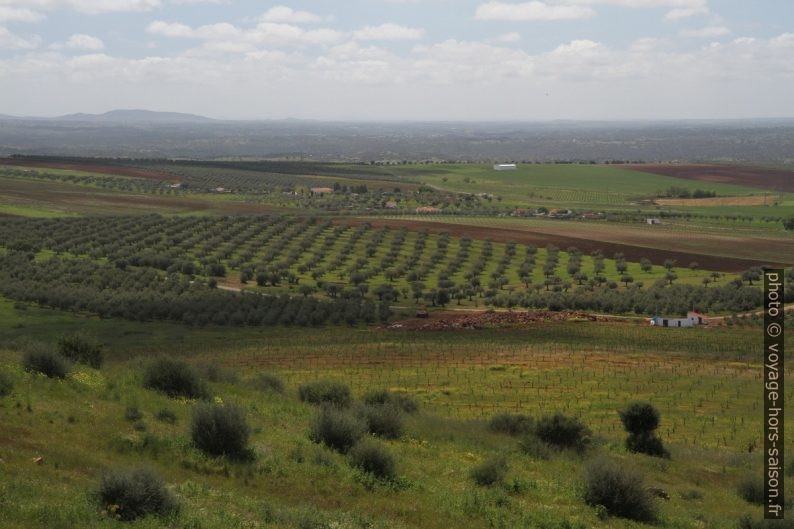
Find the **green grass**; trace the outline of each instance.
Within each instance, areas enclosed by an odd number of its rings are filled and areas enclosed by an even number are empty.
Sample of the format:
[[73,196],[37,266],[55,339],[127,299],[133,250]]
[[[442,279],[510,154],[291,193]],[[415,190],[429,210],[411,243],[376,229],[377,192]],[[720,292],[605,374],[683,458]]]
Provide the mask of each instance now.
[[472,193],[489,193],[500,196],[505,200],[526,203],[533,195],[565,202],[604,204],[626,203],[633,198],[649,196],[674,186],[691,190],[706,189],[717,192],[721,196],[759,194],[759,189],[740,186],[693,181],[625,169],[618,166],[569,164],[519,164],[517,171],[495,171],[491,165],[463,164],[441,164],[429,166],[418,165],[394,168],[394,173],[413,177],[443,189]]
[[[672,501],[658,503],[663,517],[658,527],[733,527],[740,514],[761,512],[737,498],[734,485],[750,470],[760,470],[760,454],[747,454],[747,445],[757,440],[762,415],[759,386],[761,335],[758,329],[732,327],[667,332],[642,326],[569,323],[518,330],[423,333],[369,329],[189,329],[176,325],[103,320],[33,308],[21,310],[6,302],[0,303],[0,344],[26,335],[49,341],[76,327],[97,334],[109,353],[101,372],[80,366],[62,383],[21,372],[18,351],[0,346],[0,368],[12,375],[15,393],[0,400],[0,456],[3,460],[0,484],[0,526],[20,528],[116,527],[89,498],[103,469],[146,464],[163,476],[184,507],[175,525],[150,518],[132,527],[398,527],[436,528],[525,527],[633,528],[639,525],[617,519],[602,520],[581,499],[582,466],[592,457],[605,454],[643,470],[648,485],[666,489]],[[312,444],[306,437],[315,408],[297,400],[297,385],[320,378],[331,378],[351,384],[355,399],[376,388],[407,392],[423,404],[420,415],[406,417],[406,436],[384,443],[397,459],[399,482],[379,485],[352,469],[344,457]],[[250,464],[207,458],[189,444],[189,418],[195,402],[170,399],[141,387],[140,374],[146,359],[161,352],[184,357],[198,366],[212,361],[238,374],[240,381],[212,383],[217,399],[243,404],[248,414],[256,459]],[[581,458],[567,453],[555,454],[548,460],[534,460],[520,453],[515,439],[487,432],[486,419],[500,410],[537,416],[557,411],[580,416],[596,435],[596,451]],[[670,463],[625,452],[618,410],[635,399],[650,400],[662,413],[661,437],[673,453]],[[479,488],[468,478],[472,467],[502,452],[508,457],[507,487]],[[286,395],[262,393],[247,383],[261,371],[276,373],[287,382]],[[142,411],[146,432],[137,431],[123,415],[130,405]],[[157,420],[154,415],[164,408],[178,416],[174,426]],[[703,500],[683,500],[682,493],[700,490]],[[325,524],[310,525],[311,518],[325,518]]]

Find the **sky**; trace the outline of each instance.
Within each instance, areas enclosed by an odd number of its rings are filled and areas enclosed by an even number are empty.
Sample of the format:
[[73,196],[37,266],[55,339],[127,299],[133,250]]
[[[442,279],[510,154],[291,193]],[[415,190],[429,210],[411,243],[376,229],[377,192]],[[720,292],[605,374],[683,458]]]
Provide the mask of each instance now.
[[99,113],[122,107],[193,113],[223,119],[417,120],[422,121],[704,119],[794,117],[794,3],[790,0],[349,0],[283,0],[279,3],[259,0],[0,0],[0,114],[50,116],[79,112]]

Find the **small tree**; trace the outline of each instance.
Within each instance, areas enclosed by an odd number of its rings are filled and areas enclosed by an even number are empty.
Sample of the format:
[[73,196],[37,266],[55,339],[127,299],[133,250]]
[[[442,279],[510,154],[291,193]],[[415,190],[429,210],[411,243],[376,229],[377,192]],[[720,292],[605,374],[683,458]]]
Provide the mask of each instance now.
[[669,458],[670,454],[664,447],[662,442],[653,432],[659,427],[660,415],[658,411],[652,404],[636,402],[631,404],[624,410],[618,412],[625,429],[629,434],[626,441],[626,446],[629,451],[659,457]]
[[26,371],[43,374],[49,378],[65,378],[69,372],[70,368],[68,361],[61,355],[57,352],[47,348],[46,346],[40,346],[36,345],[24,353],[22,360],[22,366]]
[[363,440],[355,445],[350,452],[351,462],[353,466],[384,480],[390,480],[394,478],[396,474],[396,467],[394,459],[387,449],[381,445],[369,440]]
[[357,416],[346,410],[342,410],[330,407],[324,407],[312,422],[309,437],[312,441],[325,445],[341,453],[347,453],[363,436],[366,430],[366,425]]
[[785,230],[792,231],[794,231],[794,215],[789,216],[783,220],[783,225]]
[[144,387],[161,392],[171,397],[206,398],[209,394],[207,386],[200,378],[197,371],[189,364],[183,360],[165,357],[151,361],[145,368],[143,380]]

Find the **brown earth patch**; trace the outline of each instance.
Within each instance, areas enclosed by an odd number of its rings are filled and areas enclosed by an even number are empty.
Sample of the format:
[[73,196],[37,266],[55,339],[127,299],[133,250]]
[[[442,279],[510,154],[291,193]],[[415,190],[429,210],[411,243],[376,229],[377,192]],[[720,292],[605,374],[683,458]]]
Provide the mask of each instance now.
[[10,159],[0,159],[0,165],[5,165],[38,168],[44,168],[79,171],[133,177],[159,180],[178,181],[179,177],[175,175],[163,172],[140,168],[118,165],[108,165],[85,163],[73,163],[51,162],[24,160]]
[[395,228],[405,227],[414,230],[427,229],[432,233],[448,232],[452,236],[460,237],[465,236],[480,240],[491,239],[496,242],[512,242],[542,246],[552,244],[562,249],[574,246],[586,253],[600,249],[607,257],[621,251],[628,261],[638,262],[641,258],[646,258],[656,265],[662,265],[666,259],[672,259],[682,266],[694,261],[698,262],[702,269],[724,272],[740,272],[752,267],[767,264],[775,264],[783,266],[790,266],[783,263],[768,263],[764,261],[729,257],[690,252],[660,249],[634,245],[596,240],[584,230],[575,236],[568,236],[551,233],[507,228],[485,227],[407,219],[371,219],[350,218],[346,219],[334,219],[334,222],[356,225],[368,223],[375,227],[389,226]]
[[636,171],[705,182],[729,184],[788,192],[794,192],[794,172],[774,169],[751,167],[709,164],[628,164],[619,167]]
[[398,330],[425,330],[429,331],[448,330],[456,331],[463,330],[473,330],[489,328],[498,328],[521,327],[535,325],[540,323],[556,321],[611,321],[606,317],[577,312],[558,312],[544,311],[522,312],[491,311],[469,312],[465,313],[440,311],[431,313],[429,319],[415,318],[401,321],[382,327],[387,329]]
[[718,197],[694,199],[658,199],[654,202],[659,205],[673,206],[751,206],[772,204],[777,197],[761,196],[745,196],[743,197]]

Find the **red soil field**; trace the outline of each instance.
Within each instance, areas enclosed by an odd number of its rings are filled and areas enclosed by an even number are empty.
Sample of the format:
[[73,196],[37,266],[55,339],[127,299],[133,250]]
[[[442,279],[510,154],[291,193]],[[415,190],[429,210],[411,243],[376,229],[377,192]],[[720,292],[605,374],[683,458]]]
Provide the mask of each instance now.
[[368,222],[375,227],[388,226],[394,228],[405,227],[412,230],[428,229],[432,233],[446,232],[455,237],[469,236],[474,239],[484,240],[489,238],[496,242],[514,242],[522,244],[532,244],[540,247],[552,244],[563,250],[573,246],[588,254],[595,250],[600,250],[608,257],[618,252],[623,253],[628,261],[638,262],[642,258],[647,258],[656,265],[662,265],[666,259],[673,259],[681,266],[685,266],[694,261],[698,262],[701,269],[724,272],[740,272],[752,267],[767,264],[784,264],[687,252],[666,250],[593,240],[582,235],[581,237],[567,236],[504,228],[481,227],[430,221],[385,219],[336,219],[333,222],[358,225]]
[[763,168],[709,164],[633,164],[618,166],[626,169],[679,178],[706,182],[739,185],[749,187],[787,192],[794,192],[794,172],[789,171]]
[[132,167],[117,165],[105,165],[85,163],[67,163],[38,161],[7,159],[0,159],[0,165],[20,166],[36,168],[45,168],[80,171],[123,176],[161,180],[176,181],[180,179],[175,175],[167,173]]

